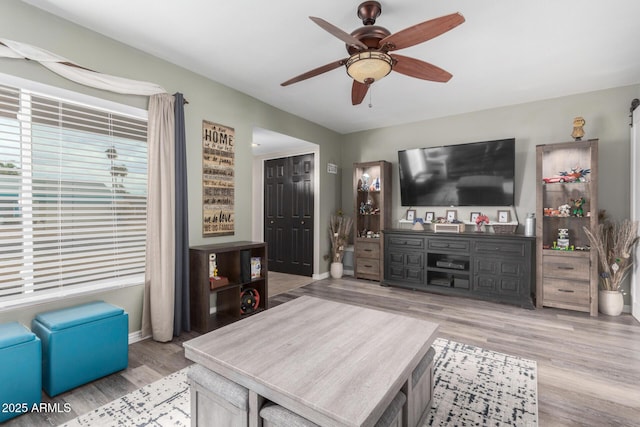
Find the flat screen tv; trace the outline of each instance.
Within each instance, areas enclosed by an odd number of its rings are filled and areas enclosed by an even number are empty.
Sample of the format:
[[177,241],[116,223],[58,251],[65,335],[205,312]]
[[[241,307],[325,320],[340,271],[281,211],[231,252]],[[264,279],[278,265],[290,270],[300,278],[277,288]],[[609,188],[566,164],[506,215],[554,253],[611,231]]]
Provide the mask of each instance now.
[[406,206],[513,206],[514,200],[515,138],[463,144],[403,150],[398,152],[401,198],[401,205]]

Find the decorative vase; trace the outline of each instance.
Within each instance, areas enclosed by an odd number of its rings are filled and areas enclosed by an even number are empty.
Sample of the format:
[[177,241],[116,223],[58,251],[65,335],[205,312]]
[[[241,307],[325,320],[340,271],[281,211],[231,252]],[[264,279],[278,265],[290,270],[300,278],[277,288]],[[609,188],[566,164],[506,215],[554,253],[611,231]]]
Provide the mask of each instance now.
[[624,303],[623,299],[623,295],[620,291],[599,290],[598,298],[598,303],[599,311],[604,314],[614,316],[619,316],[622,312]]
[[477,223],[476,226],[476,232],[483,232],[484,230],[484,223]]
[[343,263],[341,262],[332,262],[330,268],[330,274],[332,278],[336,278],[338,279],[342,277],[343,275]]

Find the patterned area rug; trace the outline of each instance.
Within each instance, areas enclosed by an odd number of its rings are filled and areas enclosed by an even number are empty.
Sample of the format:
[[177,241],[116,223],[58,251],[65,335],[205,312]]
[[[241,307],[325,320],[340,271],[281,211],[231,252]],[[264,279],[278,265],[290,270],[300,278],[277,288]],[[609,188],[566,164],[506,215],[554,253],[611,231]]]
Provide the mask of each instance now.
[[[432,410],[424,426],[538,426],[537,387],[537,367],[534,361],[438,338],[433,345],[436,352],[434,397]],[[190,397],[186,376],[186,368],[113,401],[93,411],[78,417],[62,426],[190,426]]]

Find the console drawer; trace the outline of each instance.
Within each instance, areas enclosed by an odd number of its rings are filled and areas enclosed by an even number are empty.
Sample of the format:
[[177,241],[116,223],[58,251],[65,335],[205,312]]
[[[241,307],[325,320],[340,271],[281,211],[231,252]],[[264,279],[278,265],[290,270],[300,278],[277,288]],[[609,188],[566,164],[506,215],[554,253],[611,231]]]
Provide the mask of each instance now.
[[474,252],[485,255],[498,255],[520,257],[524,257],[526,253],[526,244],[522,242],[498,241],[485,241],[479,240],[474,242]]
[[465,252],[469,252],[470,245],[468,240],[456,239],[428,239],[428,249],[433,250],[447,250]]
[[387,238],[387,242],[388,246],[396,248],[423,249],[424,247],[424,239],[420,238],[415,238],[400,236],[392,236]]

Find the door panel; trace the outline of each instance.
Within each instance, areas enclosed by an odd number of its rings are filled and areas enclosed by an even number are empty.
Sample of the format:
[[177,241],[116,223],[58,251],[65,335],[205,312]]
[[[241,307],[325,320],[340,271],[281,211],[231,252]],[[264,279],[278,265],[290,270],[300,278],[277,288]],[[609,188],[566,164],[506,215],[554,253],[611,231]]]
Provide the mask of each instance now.
[[265,216],[264,220],[265,240],[269,246],[269,270],[292,274],[311,276],[313,271],[313,219],[314,203],[313,184],[314,154],[304,155],[265,161],[264,193],[265,197]]

